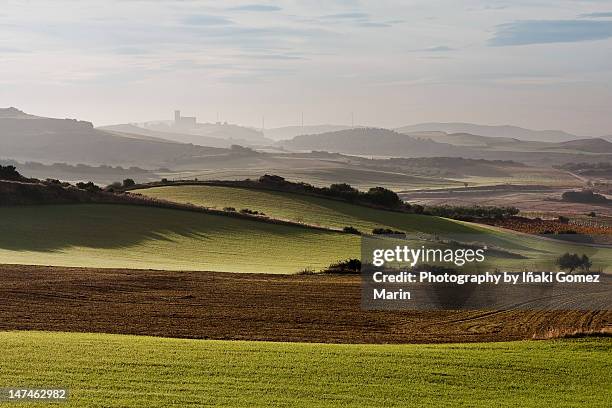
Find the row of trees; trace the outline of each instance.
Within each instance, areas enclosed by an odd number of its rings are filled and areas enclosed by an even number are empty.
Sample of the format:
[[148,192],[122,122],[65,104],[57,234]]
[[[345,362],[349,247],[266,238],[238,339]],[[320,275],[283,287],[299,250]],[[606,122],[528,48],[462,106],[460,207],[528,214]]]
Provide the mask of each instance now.
[[258,183],[268,187],[286,191],[298,192],[316,194],[341,199],[349,202],[370,204],[391,209],[403,208],[403,202],[396,193],[388,189],[381,187],[375,187],[371,188],[366,192],[362,192],[348,184],[344,183],[333,184],[328,187],[316,187],[307,183],[296,183],[288,181],[281,176],[273,175],[264,175],[258,179]]

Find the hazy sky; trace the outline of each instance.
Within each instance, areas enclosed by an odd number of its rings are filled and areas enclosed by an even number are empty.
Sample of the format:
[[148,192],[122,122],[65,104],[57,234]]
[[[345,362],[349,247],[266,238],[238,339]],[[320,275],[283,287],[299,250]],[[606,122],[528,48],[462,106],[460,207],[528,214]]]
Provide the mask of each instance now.
[[389,127],[426,121],[461,121],[488,124],[514,124],[528,127],[562,129],[584,135],[612,134],[612,0],[464,0],[374,1],[336,0],[247,2],[241,1],[127,1],[48,1],[3,0],[0,10],[0,107],[15,106],[35,114],[57,117],[75,117],[93,121],[96,125],[171,118],[173,108],[181,109],[185,115],[197,115],[200,121],[214,121],[218,112],[222,120],[259,127],[264,115],[266,127],[298,124],[303,111],[305,123],[349,123],[353,111],[356,123]]

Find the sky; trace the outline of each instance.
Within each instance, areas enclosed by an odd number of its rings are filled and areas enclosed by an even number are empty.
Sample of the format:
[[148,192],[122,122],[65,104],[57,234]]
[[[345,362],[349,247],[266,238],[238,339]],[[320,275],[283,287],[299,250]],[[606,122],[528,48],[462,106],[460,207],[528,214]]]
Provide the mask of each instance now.
[[14,106],[34,115],[85,119],[101,125],[173,118],[174,108],[203,122],[220,120],[251,126],[268,128],[300,124],[303,113],[304,124],[351,124],[385,127],[394,127],[422,122],[470,122],[482,124],[511,124],[537,129],[561,129],[583,136],[612,135],[612,0],[401,0],[303,0],[281,1],[99,0],[50,1],[4,0],[0,12],[0,107]]

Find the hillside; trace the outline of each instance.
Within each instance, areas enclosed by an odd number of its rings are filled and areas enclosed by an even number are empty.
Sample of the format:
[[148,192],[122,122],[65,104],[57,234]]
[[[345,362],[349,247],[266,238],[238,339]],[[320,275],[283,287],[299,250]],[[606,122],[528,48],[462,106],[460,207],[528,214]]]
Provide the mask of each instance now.
[[150,269],[281,273],[296,273],[307,268],[321,269],[339,260],[359,256],[359,238],[350,235],[295,226],[281,225],[233,217],[151,207],[99,204],[72,204],[69,205],[0,207],[0,257],[3,263],[90,267],[102,267]]
[[578,139],[579,137],[560,130],[534,130],[508,125],[480,125],[468,123],[439,123],[433,122],[404,126],[396,129],[398,132],[405,133],[429,131],[437,131],[451,134],[456,133],[466,133],[476,135],[491,137],[512,138],[527,141],[556,142],[560,142]]
[[[401,157],[429,157],[442,156],[492,160],[511,160],[533,165],[557,165],[570,162],[598,162],[612,159],[612,153],[608,152],[607,142],[591,142],[580,141],[573,144],[549,143],[518,140],[507,138],[486,137],[470,134],[446,134],[439,132],[400,133],[385,129],[359,128],[313,135],[303,135],[278,143],[284,148],[295,151],[318,151],[322,150],[337,153],[366,156]],[[595,151],[598,144],[607,147],[602,151]]]
[[166,141],[171,141],[181,143],[189,143],[201,146],[224,148],[229,148],[233,144],[229,141],[224,139],[199,135],[194,135],[182,133],[176,133],[157,131],[148,129],[131,124],[118,124],[120,125],[99,126],[98,129],[117,134],[126,137],[134,137],[149,140]]
[[269,138],[277,141],[291,139],[296,136],[310,134],[318,134],[342,130],[351,129],[351,126],[343,125],[336,125],[325,124],[321,125],[291,126],[268,129],[264,130],[264,135]]
[[169,141],[140,139],[122,136],[97,129],[89,122],[70,119],[59,119],[39,117],[26,114],[14,108],[0,109],[0,150],[2,157],[17,160],[32,160],[46,163],[55,162],[101,164],[145,165],[158,167],[168,165],[187,157],[195,157],[217,153],[219,150]]
[[411,157],[456,155],[461,149],[451,145],[439,143],[430,140],[420,139],[385,129],[373,128],[356,128],[318,134],[297,136],[290,140],[279,143],[288,149],[305,151],[314,150],[323,150],[348,154],[383,156],[407,156]]
[[602,138],[592,138],[588,139],[582,139],[569,141],[558,144],[562,148],[573,149],[587,152],[598,153],[612,153],[612,142],[606,140]]
[[265,137],[262,132],[253,128],[225,122],[207,123],[202,123],[196,122],[189,124],[176,124],[171,121],[148,121],[136,126],[145,130],[174,134],[174,140],[186,143],[203,144],[190,141],[192,140],[196,141],[202,138],[206,141],[208,138],[223,139],[234,144],[249,145],[254,146],[271,144],[272,140]]
[[547,263],[559,254],[569,251],[580,251],[590,254],[597,253],[598,265],[608,266],[612,259],[612,249],[596,249],[549,239],[522,234],[511,231],[437,217],[380,210],[329,199],[300,194],[242,188],[200,185],[194,186],[177,186],[156,187],[135,190],[142,194],[181,203],[188,203],[221,209],[225,207],[246,208],[262,212],[271,217],[334,228],[352,226],[368,234],[374,229],[382,227],[407,232],[421,239],[429,240],[434,237],[469,242],[485,243],[505,252],[494,254],[497,267],[514,267],[528,266],[533,267],[534,263]]

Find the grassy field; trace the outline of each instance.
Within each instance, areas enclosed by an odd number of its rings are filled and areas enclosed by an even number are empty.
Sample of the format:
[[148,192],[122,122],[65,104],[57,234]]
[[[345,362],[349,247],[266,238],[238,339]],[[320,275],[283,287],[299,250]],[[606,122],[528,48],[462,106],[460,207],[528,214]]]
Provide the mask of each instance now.
[[324,345],[320,344],[185,340],[114,335],[29,332],[1,332],[0,343],[3,353],[0,363],[0,386],[68,387],[72,396],[66,406],[85,407],[102,406],[111,407],[128,406],[132,407],[206,405],[235,406],[382,406],[563,407],[607,407],[609,403],[609,388],[612,381],[612,343],[611,339],[565,340],[530,342],[433,345]]
[[373,209],[344,202],[300,194],[219,186],[191,185],[193,186],[172,186],[158,187],[136,190],[141,194],[183,203],[188,203],[221,209],[225,207],[234,207],[239,210],[243,208],[260,211],[271,217],[336,228],[351,226],[368,233],[374,228],[383,227],[407,232],[434,235],[462,241],[485,243],[527,258],[523,259],[501,258],[495,265],[518,268],[549,268],[554,258],[567,251],[585,253],[594,259],[596,267],[605,267],[612,264],[612,250],[574,245],[552,240],[442,218]]
[[177,210],[133,206],[88,204],[82,205],[26,206],[0,208],[0,263],[69,266],[183,270],[205,270],[247,272],[292,273],[308,268],[321,268],[341,259],[359,256],[359,239],[355,236],[300,227],[278,225],[256,221]]

